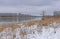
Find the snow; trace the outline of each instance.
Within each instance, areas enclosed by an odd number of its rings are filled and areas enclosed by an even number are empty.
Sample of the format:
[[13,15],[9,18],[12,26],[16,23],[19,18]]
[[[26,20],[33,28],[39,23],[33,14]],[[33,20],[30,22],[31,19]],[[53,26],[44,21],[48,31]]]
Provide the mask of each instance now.
[[[60,39],[60,27],[54,28],[55,27],[51,27],[45,28],[47,27],[41,27],[43,28],[39,29],[40,27],[37,26],[39,25],[34,25],[27,27],[29,26],[26,26],[22,25],[22,26],[17,28],[13,30],[11,28],[7,28],[5,29],[1,32],[0,33],[0,39]],[[60,26],[60,23],[55,23],[57,22],[53,23],[53,25],[49,24],[51,25],[47,25],[49,26]],[[38,30],[41,30],[41,32],[38,32]],[[24,35],[21,33],[26,33]]]

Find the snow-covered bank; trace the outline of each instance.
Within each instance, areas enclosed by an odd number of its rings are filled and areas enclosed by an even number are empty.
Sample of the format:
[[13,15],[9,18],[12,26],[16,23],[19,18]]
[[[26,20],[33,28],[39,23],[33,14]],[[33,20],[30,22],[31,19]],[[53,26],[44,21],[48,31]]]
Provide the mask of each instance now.
[[[60,39],[60,23],[53,22],[55,23],[50,24],[47,26],[43,26],[33,25],[29,26],[21,25],[14,29],[10,28],[11,27],[6,28],[1,32],[0,33],[0,39]],[[53,25],[52,26],[52,24],[53,24]]]

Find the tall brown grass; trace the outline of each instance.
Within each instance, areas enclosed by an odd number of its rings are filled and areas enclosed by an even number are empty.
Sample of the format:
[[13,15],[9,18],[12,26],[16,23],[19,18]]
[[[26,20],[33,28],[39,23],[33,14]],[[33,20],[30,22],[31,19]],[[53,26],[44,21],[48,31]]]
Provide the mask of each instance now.
[[6,28],[10,28],[14,29],[22,25],[19,24],[22,24],[26,26],[36,25],[34,24],[41,26],[39,25],[43,26],[47,26],[49,24],[55,22],[53,21],[57,21],[60,22],[60,17],[49,17],[51,18],[44,17],[46,18],[42,18],[42,20],[38,20],[37,22],[37,20],[28,22],[18,23],[7,24],[3,24],[1,25],[0,23],[0,32],[4,30]]

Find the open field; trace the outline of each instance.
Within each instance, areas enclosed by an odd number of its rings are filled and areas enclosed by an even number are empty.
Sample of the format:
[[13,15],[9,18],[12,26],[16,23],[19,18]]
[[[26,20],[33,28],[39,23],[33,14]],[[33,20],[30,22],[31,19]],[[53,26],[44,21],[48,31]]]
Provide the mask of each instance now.
[[22,25],[29,26],[36,25],[43,26],[47,26],[47,25],[52,23],[56,21],[56,22],[60,22],[60,17],[54,17],[46,18],[47,17],[43,18],[40,20],[36,20],[28,22],[19,23],[15,23],[5,24],[0,24],[0,31],[4,30],[5,28],[9,28],[9,27],[13,29],[17,28],[17,27]]
[[[50,17],[50,18],[45,17],[45,18],[42,18],[41,20],[34,20],[34,21],[30,21],[30,22],[22,22],[22,23],[10,23],[10,24],[0,24],[0,39],[31,39],[34,38],[34,39],[44,39],[44,36],[45,36],[45,39],[50,39],[50,38],[54,39],[53,38],[56,39],[56,38],[59,38],[60,39],[58,36],[60,36],[59,32],[60,33],[59,30],[60,30],[60,17]],[[53,36],[53,37],[50,37],[50,36]],[[54,35],[52,35],[53,33]],[[6,37],[4,38],[4,37]],[[42,34],[41,34],[42,33]],[[33,35],[32,34],[33,34]],[[46,36],[45,35],[46,35]],[[47,38],[48,37],[48,38]],[[50,38],[49,37],[50,37]],[[55,38],[54,38],[55,37]]]

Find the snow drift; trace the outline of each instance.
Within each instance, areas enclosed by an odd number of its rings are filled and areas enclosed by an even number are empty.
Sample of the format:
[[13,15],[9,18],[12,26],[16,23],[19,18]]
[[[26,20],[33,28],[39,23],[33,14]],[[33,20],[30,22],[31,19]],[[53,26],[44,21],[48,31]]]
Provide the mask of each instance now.
[[10,28],[6,28],[1,32],[0,33],[0,39],[60,39],[60,23],[55,22],[51,24],[50,24],[47,26],[41,26],[35,25],[27,26],[23,25],[19,26],[18,27],[14,29]]

